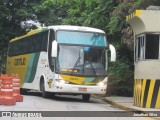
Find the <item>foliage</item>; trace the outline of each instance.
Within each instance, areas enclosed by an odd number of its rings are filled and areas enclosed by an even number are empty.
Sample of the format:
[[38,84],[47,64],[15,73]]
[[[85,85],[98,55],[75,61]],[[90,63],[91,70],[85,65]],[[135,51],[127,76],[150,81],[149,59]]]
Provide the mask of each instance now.
[[117,55],[117,59],[115,63],[110,63],[109,70],[109,79],[107,91],[107,95],[115,95],[128,96],[132,96],[133,94],[133,77],[134,71],[133,73],[134,68],[133,61],[133,51],[128,48],[127,45],[125,45],[117,43],[113,43],[116,47]]
[[100,0],[102,1],[96,0],[76,0],[76,2],[73,0],[74,1],[70,2],[70,8],[68,10],[68,14],[66,18],[66,19],[63,20],[62,23],[65,24],[80,25],[94,27],[99,28],[104,30],[107,31],[107,29],[106,27],[109,21],[109,18],[110,12],[113,8],[114,6],[114,2],[111,1],[113,0],[104,1],[106,0]]
[[160,1],[158,0],[140,0],[142,1],[140,5],[141,10],[142,9],[145,9],[149,6],[160,6]]
[[40,0],[42,1],[38,4],[35,4],[33,7],[33,9],[38,21],[43,25],[47,26],[52,25],[57,25],[62,24],[62,20],[66,18],[67,12],[69,5],[69,0]]
[[109,71],[110,69],[109,76],[109,84],[113,86],[111,86],[107,85],[113,89],[109,94],[112,94],[126,96],[132,96],[133,90],[133,72],[134,71],[130,70],[130,66],[126,63],[122,62],[124,61],[117,60],[111,67],[110,65]]
[[16,36],[18,36],[25,33],[26,29],[26,28],[21,26],[21,22],[26,21],[31,19],[35,19],[35,17],[33,13],[32,6],[35,2],[31,0],[24,0],[26,1],[20,0],[1,0],[0,3],[0,15],[1,13],[0,19],[1,23],[0,21],[0,48],[1,54],[0,67],[2,70],[2,66],[5,66],[6,56],[5,56],[7,51],[8,41]]

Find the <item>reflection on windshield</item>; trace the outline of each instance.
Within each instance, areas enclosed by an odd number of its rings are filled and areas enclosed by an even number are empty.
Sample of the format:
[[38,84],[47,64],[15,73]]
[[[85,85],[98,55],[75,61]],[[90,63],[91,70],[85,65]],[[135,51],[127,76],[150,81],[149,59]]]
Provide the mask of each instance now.
[[58,31],[57,34],[57,42],[60,43],[73,44],[77,44],[77,45],[79,44],[92,45],[104,47],[107,45],[106,40],[106,38],[104,34],[96,33],[79,32],[74,31]]
[[57,62],[57,72],[63,73],[66,74],[84,75],[106,75],[105,64],[105,48],[103,47],[93,47],[75,46],[63,45],[59,45],[58,59]]

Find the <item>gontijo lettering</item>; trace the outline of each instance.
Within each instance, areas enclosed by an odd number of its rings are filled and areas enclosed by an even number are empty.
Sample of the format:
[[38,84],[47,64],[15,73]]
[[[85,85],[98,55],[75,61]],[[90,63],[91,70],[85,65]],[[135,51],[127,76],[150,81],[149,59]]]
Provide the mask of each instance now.
[[15,59],[14,64],[16,66],[21,65],[25,65],[26,63],[26,58],[17,58],[19,59]]

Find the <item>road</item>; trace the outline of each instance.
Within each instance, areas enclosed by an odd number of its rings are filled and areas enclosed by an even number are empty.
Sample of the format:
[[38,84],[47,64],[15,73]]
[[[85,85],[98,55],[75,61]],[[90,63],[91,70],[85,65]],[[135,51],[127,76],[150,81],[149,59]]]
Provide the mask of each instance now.
[[[85,111],[87,114],[93,114],[86,117],[45,117],[41,118],[35,117],[27,118],[26,116],[22,119],[21,114],[18,118],[16,115],[18,114],[14,114],[14,117],[4,117],[0,118],[0,120],[3,118],[3,120],[26,120],[24,119],[31,120],[31,119],[38,120],[44,119],[49,120],[54,120],[52,119],[59,120],[89,120],[87,119],[98,120],[96,119],[104,120],[108,119],[109,120],[150,120],[149,118],[127,117],[95,117],[96,115],[98,116],[98,113],[90,111],[105,111],[107,114],[107,111],[122,111],[119,109],[114,107],[109,104],[105,103],[103,100],[93,97],[92,96],[89,102],[84,102],[81,97],[82,96],[75,96],[61,95],[57,95],[54,97],[50,96],[49,98],[42,98],[40,93],[36,93],[30,92],[26,95],[22,95],[24,96],[24,101],[22,102],[17,102],[16,105],[12,106],[5,106],[1,105],[0,107],[0,111],[16,111],[20,112],[29,111],[38,111],[36,112],[43,111],[55,111],[59,113],[55,113],[53,112],[54,115],[59,114],[59,116],[60,116],[65,113],[57,111],[70,111],[70,113],[73,113],[73,111]],[[78,114],[81,114],[81,112],[78,112]]]

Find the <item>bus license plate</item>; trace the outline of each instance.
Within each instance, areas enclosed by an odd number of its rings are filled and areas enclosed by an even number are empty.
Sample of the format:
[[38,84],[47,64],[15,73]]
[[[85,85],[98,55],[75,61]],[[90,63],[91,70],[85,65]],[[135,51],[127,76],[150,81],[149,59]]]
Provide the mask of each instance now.
[[78,88],[79,91],[87,91],[87,88]]

